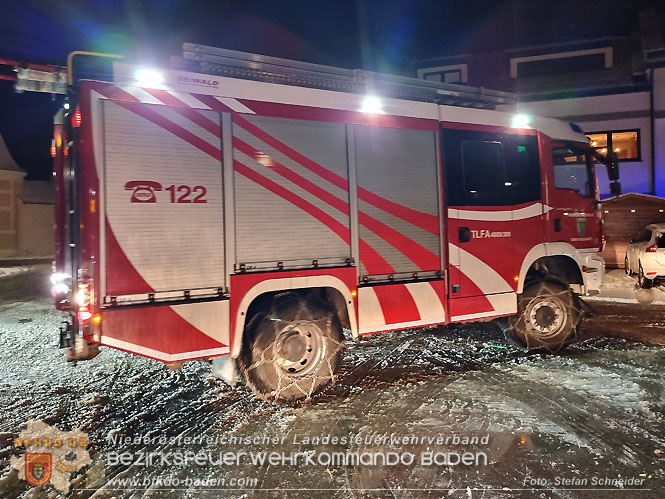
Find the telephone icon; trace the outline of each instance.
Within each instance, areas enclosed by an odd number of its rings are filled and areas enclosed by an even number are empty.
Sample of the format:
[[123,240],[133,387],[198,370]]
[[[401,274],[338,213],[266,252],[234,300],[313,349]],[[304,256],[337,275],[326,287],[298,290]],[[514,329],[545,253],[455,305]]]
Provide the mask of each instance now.
[[125,184],[125,189],[133,191],[130,201],[133,203],[156,203],[156,198],[155,191],[162,191],[162,186],[160,183],[153,181],[130,181]]

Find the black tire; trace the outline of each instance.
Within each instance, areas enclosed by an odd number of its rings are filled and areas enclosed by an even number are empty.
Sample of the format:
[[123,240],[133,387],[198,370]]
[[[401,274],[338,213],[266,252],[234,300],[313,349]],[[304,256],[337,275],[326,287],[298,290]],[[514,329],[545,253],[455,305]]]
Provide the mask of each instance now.
[[651,289],[653,285],[653,280],[645,277],[643,269],[640,262],[639,264],[638,277],[638,285],[643,289]]
[[562,349],[573,337],[582,314],[580,310],[576,305],[576,299],[571,290],[563,283],[545,280],[531,283],[518,298],[518,314],[509,318],[509,330],[514,340],[528,351],[543,351],[556,352]]
[[624,263],[625,274],[629,276],[632,274],[630,270],[628,258],[626,255]]
[[292,292],[276,295],[263,311],[256,314],[245,328],[243,347],[239,359],[239,366],[249,387],[262,399],[275,403],[291,403],[309,400],[336,381],[336,376],[342,364],[344,346],[342,325],[336,315],[324,300],[314,296]]

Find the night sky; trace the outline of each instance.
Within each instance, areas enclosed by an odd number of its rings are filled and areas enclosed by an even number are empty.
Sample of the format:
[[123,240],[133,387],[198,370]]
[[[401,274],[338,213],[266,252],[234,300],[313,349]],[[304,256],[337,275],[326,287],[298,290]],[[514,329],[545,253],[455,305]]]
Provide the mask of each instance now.
[[[136,1],[91,0],[65,1],[0,0],[0,58],[64,65],[68,53],[74,49],[125,54],[128,61],[166,66],[170,55],[180,54],[183,41],[318,63],[410,75],[413,60],[479,49],[498,50],[507,46],[535,45],[577,39],[628,35],[637,25],[637,10],[652,7],[663,8],[664,0],[559,0],[555,2],[535,0],[404,0],[347,0],[199,1],[152,0]],[[15,94],[12,81],[0,81],[0,132],[17,162],[35,179],[49,179],[51,168],[50,148],[52,116],[63,98],[33,93]]]

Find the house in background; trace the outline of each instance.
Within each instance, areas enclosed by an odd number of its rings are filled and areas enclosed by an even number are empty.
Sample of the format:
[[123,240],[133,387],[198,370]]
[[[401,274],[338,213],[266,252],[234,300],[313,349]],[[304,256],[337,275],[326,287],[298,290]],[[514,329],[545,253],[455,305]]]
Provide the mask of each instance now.
[[18,239],[19,256],[24,257],[50,257],[54,255],[55,191],[53,182],[44,181],[29,181],[25,180],[23,190],[19,197]]
[[18,212],[19,197],[23,189],[23,183],[26,172],[18,166],[10,154],[1,135],[0,137],[0,258],[7,257],[18,256],[19,252],[18,239]]
[[[474,31],[470,38],[448,46],[440,55],[415,62],[414,70],[421,79],[470,85],[512,92],[517,95],[517,104],[513,106],[498,106],[497,109],[521,114],[554,117],[577,123],[588,135],[593,146],[603,153],[611,149],[617,153],[621,162],[621,180],[623,191],[665,196],[665,45],[661,26],[665,21],[665,9],[635,12],[627,2],[624,11],[606,12],[600,8],[591,16],[581,11],[561,9],[560,18],[543,25],[537,10],[541,7],[534,1],[505,8],[492,20]],[[601,197],[609,197],[609,183],[604,169],[598,169]]]
[[55,194],[53,182],[23,180],[27,173],[16,164],[0,135],[0,258],[27,257],[51,257],[54,252],[54,214]]

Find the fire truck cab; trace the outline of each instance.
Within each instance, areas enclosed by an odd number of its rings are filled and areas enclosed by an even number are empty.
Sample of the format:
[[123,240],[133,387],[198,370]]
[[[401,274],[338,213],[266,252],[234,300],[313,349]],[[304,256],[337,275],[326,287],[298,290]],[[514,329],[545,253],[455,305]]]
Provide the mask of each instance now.
[[69,108],[56,116],[55,153],[57,242],[53,292],[58,305],[72,317],[60,335],[72,361],[93,357],[101,345],[116,348],[175,365],[190,359],[235,358],[249,386],[262,398],[276,402],[308,399],[332,384],[341,364],[344,342],[370,333],[506,317],[512,339],[529,349],[558,350],[573,338],[582,314],[578,296],[598,292],[603,276],[601,213],[594,172],[598,161],[605,163],[612,181],[619,179],[616,159],[597,156],[579,126],[561,121],[492,110],[496,105],[514,102],[508,93],[303,63],[185,43],[184,57],[174,59],[175,69],[155,71],[115,62],[113,81],[81,80],[70,87]]

